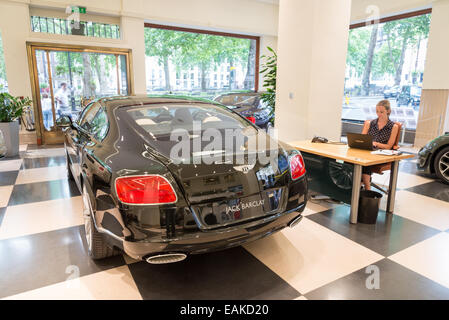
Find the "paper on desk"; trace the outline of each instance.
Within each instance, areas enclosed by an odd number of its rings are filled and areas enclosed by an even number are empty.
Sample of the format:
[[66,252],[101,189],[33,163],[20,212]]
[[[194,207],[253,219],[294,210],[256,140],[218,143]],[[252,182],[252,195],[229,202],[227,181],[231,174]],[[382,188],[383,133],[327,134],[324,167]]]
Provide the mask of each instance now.
[[390,155],[388,156],[396,155],[400,155],[402,152],[396,150],[392,150],[380,149],[381,150],[372,151],[371,154],[380,155]]

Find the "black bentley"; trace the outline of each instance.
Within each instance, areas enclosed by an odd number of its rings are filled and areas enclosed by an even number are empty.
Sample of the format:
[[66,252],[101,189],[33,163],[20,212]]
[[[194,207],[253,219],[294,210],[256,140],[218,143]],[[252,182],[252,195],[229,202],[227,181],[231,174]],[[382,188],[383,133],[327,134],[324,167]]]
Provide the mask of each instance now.
[[69,178],[74,180],[81,191],[84,204],[85,231],[89,255],[94,259],[104,258],[123,251],[133,258],[153,263],[165,263],[181,261],[189,255],[233,247],[271,234],[288,226],[292,227],[299,222],[307,200],[307,184],[304,162],[300,152],[287,145],[274,140],[242,116],[217,103],[182,97],[129,96],[99,99],[87,105],[75,122],[66,115],[57,124],[65,130],[65,145]]

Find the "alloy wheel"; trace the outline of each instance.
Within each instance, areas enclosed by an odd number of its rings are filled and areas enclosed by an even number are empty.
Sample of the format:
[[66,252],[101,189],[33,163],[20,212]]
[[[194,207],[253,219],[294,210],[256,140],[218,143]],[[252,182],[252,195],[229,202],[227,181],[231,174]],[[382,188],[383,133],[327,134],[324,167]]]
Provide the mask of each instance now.
[[446,153],[442,155],[439,161],[438,167],[441,174],[448,182],[449,180],[449,152],[446,152]]

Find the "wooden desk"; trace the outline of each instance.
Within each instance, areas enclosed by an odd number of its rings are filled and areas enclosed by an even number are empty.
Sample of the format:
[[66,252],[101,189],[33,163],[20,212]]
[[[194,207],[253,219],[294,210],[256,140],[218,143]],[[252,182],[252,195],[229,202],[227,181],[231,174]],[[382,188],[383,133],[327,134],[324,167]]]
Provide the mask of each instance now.
[[354,164],[352,187],[350,223],[357,223],[358,205],[361,185],[362,167],[365,166],[369,166],[392,162],[389,187],[387,205],[387,213],[393,213],[398,173],[399,161],[405,159],[415,157],[410,154],[405,154],[394,156],[375,155],[371,154],[371,151],[358,149],[349,148],[347,145],[325,144],[321,143],[313,143],[309,141],[295,141],[288,143],[292,146],[303,152],[309,153],[350,163]]

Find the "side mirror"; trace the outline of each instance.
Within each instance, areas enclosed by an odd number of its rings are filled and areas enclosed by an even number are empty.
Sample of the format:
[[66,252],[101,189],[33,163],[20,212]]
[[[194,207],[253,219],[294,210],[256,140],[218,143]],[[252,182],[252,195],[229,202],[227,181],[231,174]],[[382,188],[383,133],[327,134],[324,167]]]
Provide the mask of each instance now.
[[66,128],[71,127],[73,123],[71,118],[68,116],[66,115],[61,117],[56,120],[56,125],[61,128]]

